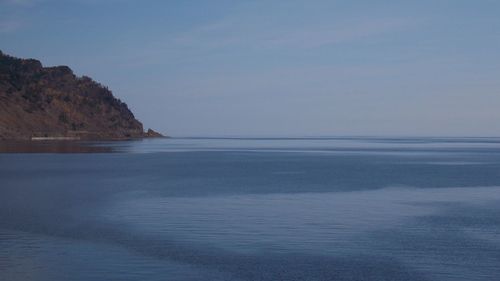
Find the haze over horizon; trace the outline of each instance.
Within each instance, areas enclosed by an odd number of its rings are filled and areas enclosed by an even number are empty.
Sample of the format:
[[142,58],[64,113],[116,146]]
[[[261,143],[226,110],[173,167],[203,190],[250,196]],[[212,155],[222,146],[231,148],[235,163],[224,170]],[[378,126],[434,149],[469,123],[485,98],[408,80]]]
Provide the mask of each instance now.
[[126,102],[143,125],[173,136],[232,135],[258,136],[379,135],[500,136],[500,2],[491,0],[477,1],[299,1],[175,1],[89,0],[0,0],[0,50],[13,56],[40,59],[44,65],[68,65],[79,75],[86,75],[109,87],[117,97]]

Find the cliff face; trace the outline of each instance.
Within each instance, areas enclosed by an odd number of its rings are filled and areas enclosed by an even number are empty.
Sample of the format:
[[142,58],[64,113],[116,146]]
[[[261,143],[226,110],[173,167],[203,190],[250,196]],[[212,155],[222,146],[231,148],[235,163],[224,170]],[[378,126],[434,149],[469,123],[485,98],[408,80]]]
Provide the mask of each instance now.
[[134,116],[125,103],[114,97],[106,87],[85,76],[76,77],[68,66],[44,67],[39,61],[31,59],[19,59],[3,54],[0,50],[0,139],[21,139],[25,140],[41,138],[112,139],[121,139],[147,137],[155,134],[144,132],[142,124]]

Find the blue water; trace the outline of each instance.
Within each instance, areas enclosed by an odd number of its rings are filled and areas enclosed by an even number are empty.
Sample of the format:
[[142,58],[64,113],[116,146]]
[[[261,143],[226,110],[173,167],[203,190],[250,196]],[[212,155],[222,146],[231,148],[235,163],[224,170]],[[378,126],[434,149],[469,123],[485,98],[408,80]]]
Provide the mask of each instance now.
[[292,139],[238,138],[186,138],[100,143],[58,143],[0,144],[0,164],[0,280],[296,280],[500,280],[500,139],[492,138],[296,138]]

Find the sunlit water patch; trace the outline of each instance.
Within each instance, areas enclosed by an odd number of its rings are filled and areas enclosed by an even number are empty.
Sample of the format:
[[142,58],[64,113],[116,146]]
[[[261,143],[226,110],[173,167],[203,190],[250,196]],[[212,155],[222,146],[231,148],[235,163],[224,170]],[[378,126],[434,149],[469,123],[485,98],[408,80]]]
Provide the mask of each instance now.
[[[304,251],[319,254],[338,255],[369,251],[384,251],[377,247],[378,241],[369,239],[370,235],[387,231],[415,231],[414,227],[419,223],[419,218],[437,216],[456,206],[465,211],[469,209],[494,206],[500,202],[500,187],[448,188],[432,189],[398,188],[394,187],[378,190],[345,192],[250,195],[203,197],[158,197],[132,198],[122,198],[105,211],[103,218],[110,221],[124,223],[133,231],[141,232],[189,243],[210,245],[237,252],[268,251],[287,252]],[[498,242],[500,237],[484,235],[492,242]],[[457,226],[465,235],[471,230],[465,226],[461,228]]]

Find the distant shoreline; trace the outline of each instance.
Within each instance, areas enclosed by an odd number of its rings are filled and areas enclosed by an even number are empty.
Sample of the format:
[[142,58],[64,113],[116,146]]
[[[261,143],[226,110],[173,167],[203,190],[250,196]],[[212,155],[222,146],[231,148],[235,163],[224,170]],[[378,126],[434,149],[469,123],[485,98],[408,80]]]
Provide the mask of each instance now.
[[10,56],[0,52],[0,140],[21,140],[44,141],[79,140],[123,140],[135,138],[163,137],[163,135],[151,129],[145,130],[142,123],[137,119],[125,103],[115,97],[107,87],[86,76],[76,76],[70,68],[65,66],[44,67],[40,61],[32,59],[23,59]]

